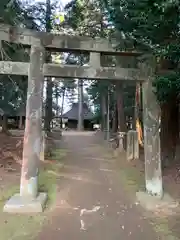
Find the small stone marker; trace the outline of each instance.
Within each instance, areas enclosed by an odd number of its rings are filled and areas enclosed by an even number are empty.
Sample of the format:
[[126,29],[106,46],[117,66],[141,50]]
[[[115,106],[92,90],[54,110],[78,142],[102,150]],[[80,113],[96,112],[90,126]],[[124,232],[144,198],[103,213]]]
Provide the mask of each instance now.
[[137,131],[133,130],[129,130],[131,131],[128,131],[127,136],[127,160],[130,161],[134,159],[138,159],[139,157],[139,148],[138,135]]

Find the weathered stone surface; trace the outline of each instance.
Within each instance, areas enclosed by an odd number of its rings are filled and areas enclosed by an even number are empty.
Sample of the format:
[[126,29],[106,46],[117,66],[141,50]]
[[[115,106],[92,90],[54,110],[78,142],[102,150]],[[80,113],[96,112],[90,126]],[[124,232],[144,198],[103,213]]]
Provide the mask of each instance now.
[[124,132],[118,132],[118,136],[119,144],[118,150],[120,153],[124,151],[124,146],[123,141],[125,137],[126,133]]
[[127,132],[127,160],[129,161],[134,159],[138,159],[139,157],[139,148],[138,135],[137,131],[133,130],[131,130]]
[[6,203],[3,209],[4,212],[11,213],[36,213],[43,212],[47,199],[47,194],[45,193],[39,193],[37,197],[34,199],[28,197],[26,198],[19,195],[21,194],[16,194],[9,199]]
[[36,198],[38,190],[38,178],[40,155],[41,150],[42,122],[42,113],[43,91],[43,85],[44,79],[43,74],[44,52],[44,48],[38,45],[31,47],[30,62],[28,72],[28,88],[27,92],[26,115],[26,120],[24,136],[23,149],[23,156],[21,176],[20,195],[23,197]]
[[124,149],[123,146],[123,138],[120,138],[119,141],[119,148],[118,148],[121,153]]
[[8,25],[0,24],[0,40],[1,40],[18,43],[28,46],[40,43],[47,48],[52,49],[56,51],[71,51],[75,50],[88,51],[115,53],[113,54],[118,53],[118,55],[131,56],[137,56],[141,55],[141,53],[134,51],[136,52],[131,52],[119,51],[116,49],[117,43],[117,41],[112,39],[111,42],[109,40],[101,38],[94,38],[82,36],[75,36],[60,34],[54,34],[50,33],[33,31],[28,29],[16,27],[13,27]]
[[136,194],[137,200],[140,204],[143,207],[148,210],[154,211],[164,209],[164,210],[168,208],[170,209],[178,207],[179,203],[173,199],[170,195],[166,193],[161,197],[149,195],[147,192],[137,192]]
[[[72,78],[72,77],[76,78],[85,79],[110,80],[108,79],[115,80],[123,81],[121,80],[131,81],[144,80],[143,75],[141,78],[140,73],[141,72],[137,69],[125,68],[106,67],[94,68],[87,66],[64,65],[52,64],[44,64],[43,68],[43,72],[44,76],[59,77]],[[26,75],[28,75],[28,73],[29,63],[20,62],[16,62],[0,61],[0,74]]]
[[92,52],[90,54],[90,59],[89,63],[90,67],[94,68],[97,69],[95,68],[100,68],[101,66],[101,54],[100,53]]
[[143,108],[144,142],[145,167],[146,188],[147,192],[151,195],[156,195],[160,197],[163,195],[162,179],[161,162],[160,134],[159,132],[160,126],[160,108],[158,104],[156,96],[154,93],[154,89],[152,85],[153,80],[154,76],[153,64],[151,60],[147,60],[147,63],[141,64],[141,69],[147,76],[147,81],[142,83],[143,97]]
[[136,131],[133,132],[134,144],[134,159],[139,159],[139,145],[138,136],[138,132]]
[[134,145],[133,147],[134,143],[133,131],[128,131],[127,134],[127,150],[126,148],[127,154],[127,160],[130,161],[134,159]]

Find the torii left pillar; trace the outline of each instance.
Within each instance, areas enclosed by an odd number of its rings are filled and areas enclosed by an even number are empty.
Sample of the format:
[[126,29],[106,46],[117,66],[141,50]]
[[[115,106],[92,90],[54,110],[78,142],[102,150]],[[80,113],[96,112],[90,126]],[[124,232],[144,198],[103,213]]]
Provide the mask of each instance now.
[[24,137],[23,156],[21,176],[20,190],[20,194],[17,194],[8,200],[4,207],[4,212],[23,213],[42,212],[44,206],[47,199],[47,193],[38,193],[38,177],[40,156],[41,146],[42,124],[42,112],[43,90],[43,84],[44,80],[43,71],[44,55],[45,51],[44,47],[39,44],[31,46],[30,61],[28,76],[28,89],[27,93],[26,116],[26,121]]

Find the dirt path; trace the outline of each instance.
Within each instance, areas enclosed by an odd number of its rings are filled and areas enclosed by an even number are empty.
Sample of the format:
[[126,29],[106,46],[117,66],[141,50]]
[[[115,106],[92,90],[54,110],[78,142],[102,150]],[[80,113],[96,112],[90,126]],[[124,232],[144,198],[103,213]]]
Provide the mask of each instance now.
[[115,164],[113,159],[109,159],[106,154],[102,153],[102,149],[95,144],[94,137],[89,134],[84,134],[77,136],[70,133],[64,137],[66,143],[66,147],[68,151],[65,161],[64,160],[65,166],[62,175],[58,181],[57,198],[56,206],[47,224],[37,238],[39,240],[47,240],[51,239],[56,240],[78,240],[82,239],[89,240],[95,239],[112,240],[125,240],[130,239],[137,240],[141,239],[152,240],[159,239],[155,234],[150,224],[144,219],[138,206],[127,198],[127,194],[123,188],[118,175],[118,171],[115,168]]

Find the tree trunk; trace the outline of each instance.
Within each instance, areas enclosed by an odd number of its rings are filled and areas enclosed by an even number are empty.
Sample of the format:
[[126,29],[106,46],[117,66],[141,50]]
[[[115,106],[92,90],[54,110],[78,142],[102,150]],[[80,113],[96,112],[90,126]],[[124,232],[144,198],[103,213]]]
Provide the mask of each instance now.
[[108,142],[110,138],[110,124],[109,119],[110,115],[109,117],[110,111],[110,96],[109,89],[108,87],[108,91],[107,96],[108,94],[107,99],[107,116],[106,121],[107,125],[106,129],[107,127],[107,137],[106,135]]
[[52,113],[52,97],[53,89],[52,91],[53,86],[52,79],[51,77],[48,77],[47,80],[46,96],[46,100],[45,115],[45,130],[46,132],[50,132],[51,130]]
[[8,133],[8,118],[6,114],[3,115],[2,126],[2,132],[4,133]]
[[[46,96],[46,100],[45,117],[45,122],[44,127],[45,125],[45,130],[47,133],[51,131],[52,112],[52,100],[53,86],[52,79],[51,77],[47,77],[47,81]],[[50,0],[46,0],[46,32],[51,32],[51,27],[52,29],[51,22],[51,2]],[[51,53],[49,52],[47,52],[46,57],[46,61],[47,63],[51,62]]]
[[113,133],[117,132],[117,104],[115,101],[113,108],[115,109],[113,109],[112,124],[112,131]]
[[64,109],[64,102],[66,89],[64,87],[63,90],[63,94],[62,99],[61,112],[61,119],[60,126],[62,130],[62,123],[63,125],[62,118],[62,117]]
[[84,118],[83,114],[84,116],[83,105],[83,80],[79,79],[78,82],[78,99],[79,97],[78,101],[79,105],[78,103],[78,130],[81,131],[84,129],[84,125],[83,123],[84,121],[83,116]]
[[58,91],[58,86],[56,82],[56,94],[55,92],[56,96],[56,108],[57,106],[56,113],[56,117],[58,117],[59,113],[59,109],[58,102],[59,98]]
[[168,102],[161,105],[161,146],[162,162],[162,166],[164,167],[168,167],[173,160],[175,159],[176,147],[179,137],[179,131],[178,112],[178,105],[175,98],[172,100]]
[[123,94],[122,83],[117,82],[119,83],[117,83],[116,92],[117,104],[118,120],[118,131],[121,132],[125,132],[127,131],[127,127],[126,126],[124,113],[123,102]]
[[23,116],[21,114],[19,117],[19,122],[18,126],[20,130],[23,129]]
[[105,94],[102,94],[101,97],[101,130],[104,131],[106,127],[106,116],[107,112],[106,107],[106,98]]

